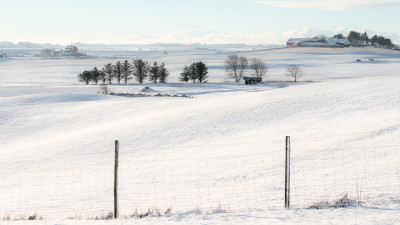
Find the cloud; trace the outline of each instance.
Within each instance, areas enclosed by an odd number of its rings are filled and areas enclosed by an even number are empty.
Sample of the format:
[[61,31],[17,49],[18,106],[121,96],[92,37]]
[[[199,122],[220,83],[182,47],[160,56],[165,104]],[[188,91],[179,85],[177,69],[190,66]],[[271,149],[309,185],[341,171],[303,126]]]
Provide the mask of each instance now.
[[336,34],[341,33],[346,36],[352,30],[360,32],[367,32],[370,37],[376,34],[391,38],[395,44],[400,44],[400,30],[359,30],[351,28],[343,27],[320,29],[314,29],[310,27],[303,27],[303,28],[281,32],[277,32],[241,33],[223,32],[207,29],[193,29],[164,33],[138,33],[122,38],[119,36],[116,38],[105,39],[104,37],[99,37],[99,39],[93,39],[78,37],[71,42],[97,43],[112,44],[143,44],[166,43],[174,43],[191,44],[195,43],[208,44],[235,44],[240,43],[253,45],[262,44],[272,44],[285,45],[286,41],[290,38],[311,37],[319,35],[324,35],[328,37],[331,37]]
[[212,30],[206,29],[193,29],[161,34],[136,34],[124,41],[130,43],[142,44],[161,43],[182,43],[186,44],[195,43],[220,44],[235,44],[239,43],[254,44],[259,44],[282,43],[282,39],[281,35],[275,32],[255,33],[250,34],[244,33],[238,33],[220,32]]
[[271,32],[249,33],[239,33],[219,32],[207,29],[200,29],[186,30],[162,34],[139,34],[131,37],[124,42],[127,43],[145,44],[160,43],[180,43],[189,44],[193,43],[212,44],[235,44],[239,43],[252,44],[285,44],[288,38],[305,37],[310,37],[320,35],[324,35],[328,37],[331,37],[336,34],[341,33],[346,36],[352,30],[360,32],[367,32],[369,36],[376,34],[391,38],[394,43],[400,43],[400,31],[368,30],[360,30],[343,27],[322,29],[315,29],[308,27],[304,27],[304,28],[282,32]]
[[262,0],[254,2],[257,4],[261,4],[274,7],[285,8],[309,8],[329,10],[344,10],[366,8],[400,8],[400,0],[378,0],[380,1],[374,0],[323,0],[325,1],[317,0]]

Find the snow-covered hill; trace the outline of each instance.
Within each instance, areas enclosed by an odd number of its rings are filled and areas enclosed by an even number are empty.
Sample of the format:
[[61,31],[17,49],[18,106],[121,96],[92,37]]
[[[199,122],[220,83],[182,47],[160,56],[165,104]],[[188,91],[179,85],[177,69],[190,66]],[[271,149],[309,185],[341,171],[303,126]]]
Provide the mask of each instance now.
[[[223,61],[227,54],[194,52],[149,56],[149,61],[159,57],[171,66],[171,82],[175,82],[182,66],[194,60],[204,60],[209,66],[210,82],[205,84],[149,84],[111,85],[114,92],[138,92],[146,85],[161,93],[190,95],[195,98],[150,97],[132,98],[97,94],[98,86],[76,84],[76,73],[107,61],[103,59],[73,60],[40,60],[27,57],[1,62],[0,107],[0,173],[4,179],[0,184],[0,217],[26,217],[35,213],[49,219],[93,217],[106,214],[112,210],[114,140],[120,140],[120,216],[144,213],[149,209],[163,213],[170,207],[172,214],[158,218],[124,219],[112,223],[190,224],[295,223],[399,223],[400,203],[400,73],[400,59],[397,52],[379,49],[319,49],[296,48],[241,53],[247,56],[258,56],[264,58],[271,68],[267,80],[285,80],[284,69],[287,64],[300,64],[306,72],[303,79],[315,82],[290,83],[287,88],[278,88],[278,83],[268,83],[252,86],[241,84],[224,83]],[[292,136],[292,210],[283,210],[285,136]],[[332,202],[346,194],[352,199],[361,200],[361,206],[342,209],[311,210],[306,207],[325,201]],[[68,220],[60,223],[79,225],[82,221]],[[54,224],[56,220],[48,220],[43,223]],[[84,221],[95,224],[107,222]],[[362,62],[353,62],[360,57]],[[365,61],[374,57],[374,62]]]

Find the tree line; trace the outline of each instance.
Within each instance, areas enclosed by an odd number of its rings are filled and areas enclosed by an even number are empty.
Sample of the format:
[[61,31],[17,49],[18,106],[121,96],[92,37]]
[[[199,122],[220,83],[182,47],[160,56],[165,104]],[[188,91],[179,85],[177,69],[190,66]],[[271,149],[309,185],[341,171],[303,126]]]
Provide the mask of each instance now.
[[[112,84],[113,80],[119,84],[123,81],[126,85],[129,80],[135,79],[138,83],[142,84],[146,79],[153,83],[167,83],[167,80],[169,73],[164,63],[159,64],[156,60],[151,66],[147,61],[140,59],[134,59],[131,64],[128,60],[123,61],[122,63],[119,61],[114,64],[109,63],[105,65],[99,70],[96,66],[91,70],[85,70],[77,76],[79,81],[88,85],[90,83],[98,84],[100,82],[103,84]],[[179,78],[180,81],[187,82],[191,80],[195,83],[203,83],[207,82],[208,74],[208,68],[205,63],[198,61],[189,66],[185,66]]]
[[99,82],[111,84],[114,80],[120,85],[121,81],[127,84],[129,80],[135,79],[137,82],[142,83],[147,79],[154,83],[160,82],[161,83],[166,83],[169,73],[164,63],[159,64],[156,60],[151,66],[147,61],[140,59],[134,59],[131,63],[127,60],[123,61],[122,63],[119,61],[114,64],[109,63],[103,66],[100,70],[96,67],[91,70],[84,70],[82,73],[78,74],[78,80],[84,83],[88,84],[91,82],[98,84]]
[[[366,32],[360,33],[362,32],[350,31],[347,37],[348,41],[355,44],[364,45],[370,45],[380,47],[392,48],[396,47],[390,38],[386,38],[382,36],[374,35],[370,38]],[[333,38],[344,39],[342,38],[346,38],[341,33],[333,36]]]
[[[128,60],[118,61],[114,64],[110,63],[106,64],[99,70],[96,66],[91,70],[85,70],[77,76],[79,81],[87,84],[92,83],[97,84],[101,82],[103,84],[112,84],[115,80],[118,85],[122,83],[128,84],[130,80],[134,79],[141,84],[147,80],[153,83],[167,83],[167,80],[169,73],[164,63],[159,64],[156,60],[151,66],[147,61],[140,59],[135,59],[130,63]],[[225,60],[225,70],[228,76],[238,83],[242,80],[245,75],[248,74],[258,78],[263,78],[267,73],[269,69],[267,65],[262,59],[254,57],[249,60],[247,57],[234,54],[227,56]],[[208,68],[203,61],[193,62],[190,66],[185,65],[179,76],[179,81],[184,82],[203,83],[207,82],[208,77]],[[298,65],[289,65],[287,69],[288,73],[287,75],[292,76],[296,80],[304,73]]]

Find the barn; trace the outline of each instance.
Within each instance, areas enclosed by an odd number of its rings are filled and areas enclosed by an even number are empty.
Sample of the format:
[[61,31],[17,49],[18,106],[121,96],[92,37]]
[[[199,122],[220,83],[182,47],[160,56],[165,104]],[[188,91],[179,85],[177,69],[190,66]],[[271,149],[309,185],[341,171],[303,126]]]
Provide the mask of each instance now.
[[293,47],[298,46],[310,46],[323,45],[327,44],[326,40],[323,38],[291,38],[287,41],[286,45],[289,46]]

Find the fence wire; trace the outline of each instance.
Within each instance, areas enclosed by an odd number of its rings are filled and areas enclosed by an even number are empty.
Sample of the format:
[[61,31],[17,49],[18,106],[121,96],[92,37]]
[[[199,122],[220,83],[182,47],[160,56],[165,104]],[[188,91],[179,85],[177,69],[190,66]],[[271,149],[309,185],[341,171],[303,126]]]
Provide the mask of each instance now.
[[170,209],[179,212],[183,212],[197,209],[204,211],[233,210],[257,210],[271,208],[278,208],[283,203],[283,160],[277,160],[279,152],[270,152],[270,153],[229,157],[207,158],[187,160],[159,161],[146,162],[136,161],[121,161],[121,168],[119,187],[119,193],[121,197],[119,206],[122,214],[137,213],[144,213],[155,208],[163,212]]
[[[119,157],[118,188],[118,207],[120,216],[139,216],[149,212],[159,214],[197,210],[210,212],[225,211],[244,211],[278,209],[284,208],[285,160],[285,148],[283,140],[280,148],[266,148],[265,152],[251,154],[252,149],[248,148],[248,154],[220,157],[204,157],[164,159],[136,159],[122,150]],[[0,164],[0,219],[26,219],[34,215],[45,218],[66,218],[87,219],[104,218],[113,213],[114,149],[91,154],[82,154],[59,157],[51,156],[40,159],[12,161]],[[400,197],[400,146],[371,146],[332,148],[321,147],[317,148],[302,148],[292,141],[291,158],[291,207],[296,208],[307,208],[321,202],[333,202],[345,195],[364,206],[383,207],[399,207]],[[266,141],[264,146],[270,146]]]
[[355,205],[377,207],[394,205],[395,207],[399,207],[398,203],[400,199],[400,146],[370,146],[350,148],[330,149],[300,149],[292,148],[291,172],[292,192],[291,201],[293,207],[303,208],[313,206],[320,204],[332,203],[347,195],[348,198],[353,201]]

